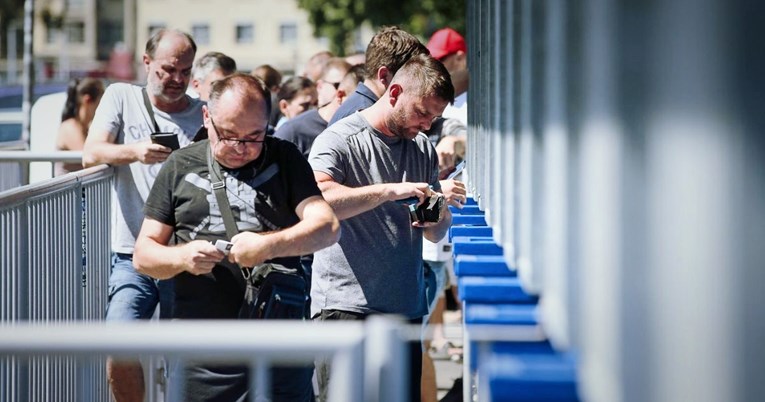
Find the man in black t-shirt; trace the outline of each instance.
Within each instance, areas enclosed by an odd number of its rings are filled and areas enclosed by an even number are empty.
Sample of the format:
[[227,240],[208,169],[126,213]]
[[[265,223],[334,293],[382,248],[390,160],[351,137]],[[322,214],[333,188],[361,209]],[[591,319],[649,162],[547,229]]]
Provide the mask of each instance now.
[[[203,108],[204,125],[210,134],[208,139],[174,152],[160,170],[145,206],[145,219],[136,243],[134,263],[138,271],[156,278],[174,278],[176,291],[173,318],[206,319],[236,318],[243,299],[245,284],[239,267],[251,267],[264,262],[277,262],[289,267],[300,269],[299,256],[312,253],[336,242],[339,237],[339,223],[331,208],[324,200],[315,182],[311,168],[293,144],[266,135],[270,96],[262,81],[249,75],[235,74],[212,84],[208,105]],[[174,370],[170,380],[186,381],[185,393],[179,399],[186,401],[237,401],[246,399],[249,391],[247,370],[243,367],[219,366],[197,366]],[[313,401],[311,382],[312,368],[273,370],[273,401]],[[207,157],[210,152],[221,168],[231,211],[240,233],[229,239],[211,182]],[[234,243],[227,257],[210,242],[224,238]],[[172,238],[177,246],[168,246]]]

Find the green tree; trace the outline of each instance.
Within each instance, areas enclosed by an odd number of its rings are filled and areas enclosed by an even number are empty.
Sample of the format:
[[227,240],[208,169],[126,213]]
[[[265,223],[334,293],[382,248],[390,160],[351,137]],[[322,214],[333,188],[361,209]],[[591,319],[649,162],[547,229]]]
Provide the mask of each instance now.
[[308,12],[310,22],[314,25],[314,35],[327,37],[330,42],[330,50],[337,55],[345,55],[353,37],[354,31],[365,22],[369,22],[372,26],[396,25],[425,40],[437,29],[447,26],[465,34],[465,0],[303,0],[298,0],[298,5]]

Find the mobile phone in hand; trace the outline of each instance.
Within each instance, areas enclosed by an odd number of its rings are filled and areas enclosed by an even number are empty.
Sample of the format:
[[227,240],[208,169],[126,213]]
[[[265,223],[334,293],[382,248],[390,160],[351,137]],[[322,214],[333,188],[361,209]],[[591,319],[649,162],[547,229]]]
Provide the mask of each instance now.
[[233,244],[230,242],[223,240],[218,239],[214,244],[215,247],[226,255],[228,255],[231,248],[232,248]]
[[454,171],[450,173],[446,179],[446,180],[450,180],[452,179],[462,172],[466,165],[466,161],[464,160],[461,162],[456,166]]
[[152,143],[162,145],[171,149],[172,150],[176,150],[180,148],[177,134],[173,133],[153,133],[150,135]]

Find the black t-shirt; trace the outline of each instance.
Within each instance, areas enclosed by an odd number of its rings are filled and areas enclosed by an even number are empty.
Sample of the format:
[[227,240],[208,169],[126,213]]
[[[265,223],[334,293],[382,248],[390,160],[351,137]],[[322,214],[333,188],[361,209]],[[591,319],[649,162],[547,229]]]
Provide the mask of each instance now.
[[[309,164],[292,143],[267,136],[264,151],[258,159],[239,169],[230,170],[223,168],[228,198],[239,231],[265,232],[292,226],[300,221],[294,210],[305,198],[321,195]],[[208,240],[227,239],[225,228],[215,194],[212,190],[207,160],[209,142],[205,140],[173,152],[161,168],[144,207],[145,216],[174,227],[175,244],[183,244],[195,240]],[[175,291],[174,318],[236,318],[243,297],[245,284],[239,268],[225,260],[209,274],[197,276],[184,272],[174,277]],[[290,267],[299,267],[299,257],[274,260]]]

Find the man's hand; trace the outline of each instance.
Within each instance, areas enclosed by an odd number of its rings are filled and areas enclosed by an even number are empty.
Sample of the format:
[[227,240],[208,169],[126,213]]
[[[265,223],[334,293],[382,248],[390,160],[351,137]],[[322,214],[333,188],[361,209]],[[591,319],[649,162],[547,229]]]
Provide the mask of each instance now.
[[444,180],[440,181],[441,188],[442,192],[445,197],[448,204],[460,209],[462,209],[467,197],[466,187],[463,182],[451,179],[449,180]]
[[155,144],[150,141],[144,141],[132,144],[134,152],[138,161],[144,164],[152,164],[164,162],[173,150],[169,148],[158,144]]
[[459,138],[455,136],[450,136],[446,137],[443,137],[438,143],[435,148],[436,149],[439,162],[439,172],[444,175],[444,177],[454,169],[457,156],[459,156]]
[[269,258],[267,251],[269,246],[266,242],[266,236],[251,232],[241,232],[233,237],[230,241],[234,244],[229,252],[228,258],[230,262],[238,264],[242,267],[252,267],[261,264]]
[[425,222],[413,221],[412,226],[425,229],[433,226],[440,225],[446,216],[451,216],[448,207],[448,205],[445,201],[442,205],[439,215],[439,219],[438,222],[433,222],[427,221]]
[[388,199],[393,201],[400,200],[412,197],[417,197],[418,201],[417,205],[419,205],[425,201],[433,192],[427,183],[415,183],[404,182],[400,183],[388,183]]
[[208,241],[196,240],[179,247],[182,251],[184,269],[188,272],[194,275],[201,275],[210,273],[216,264],[222,260],[225,256],[224,254]]

